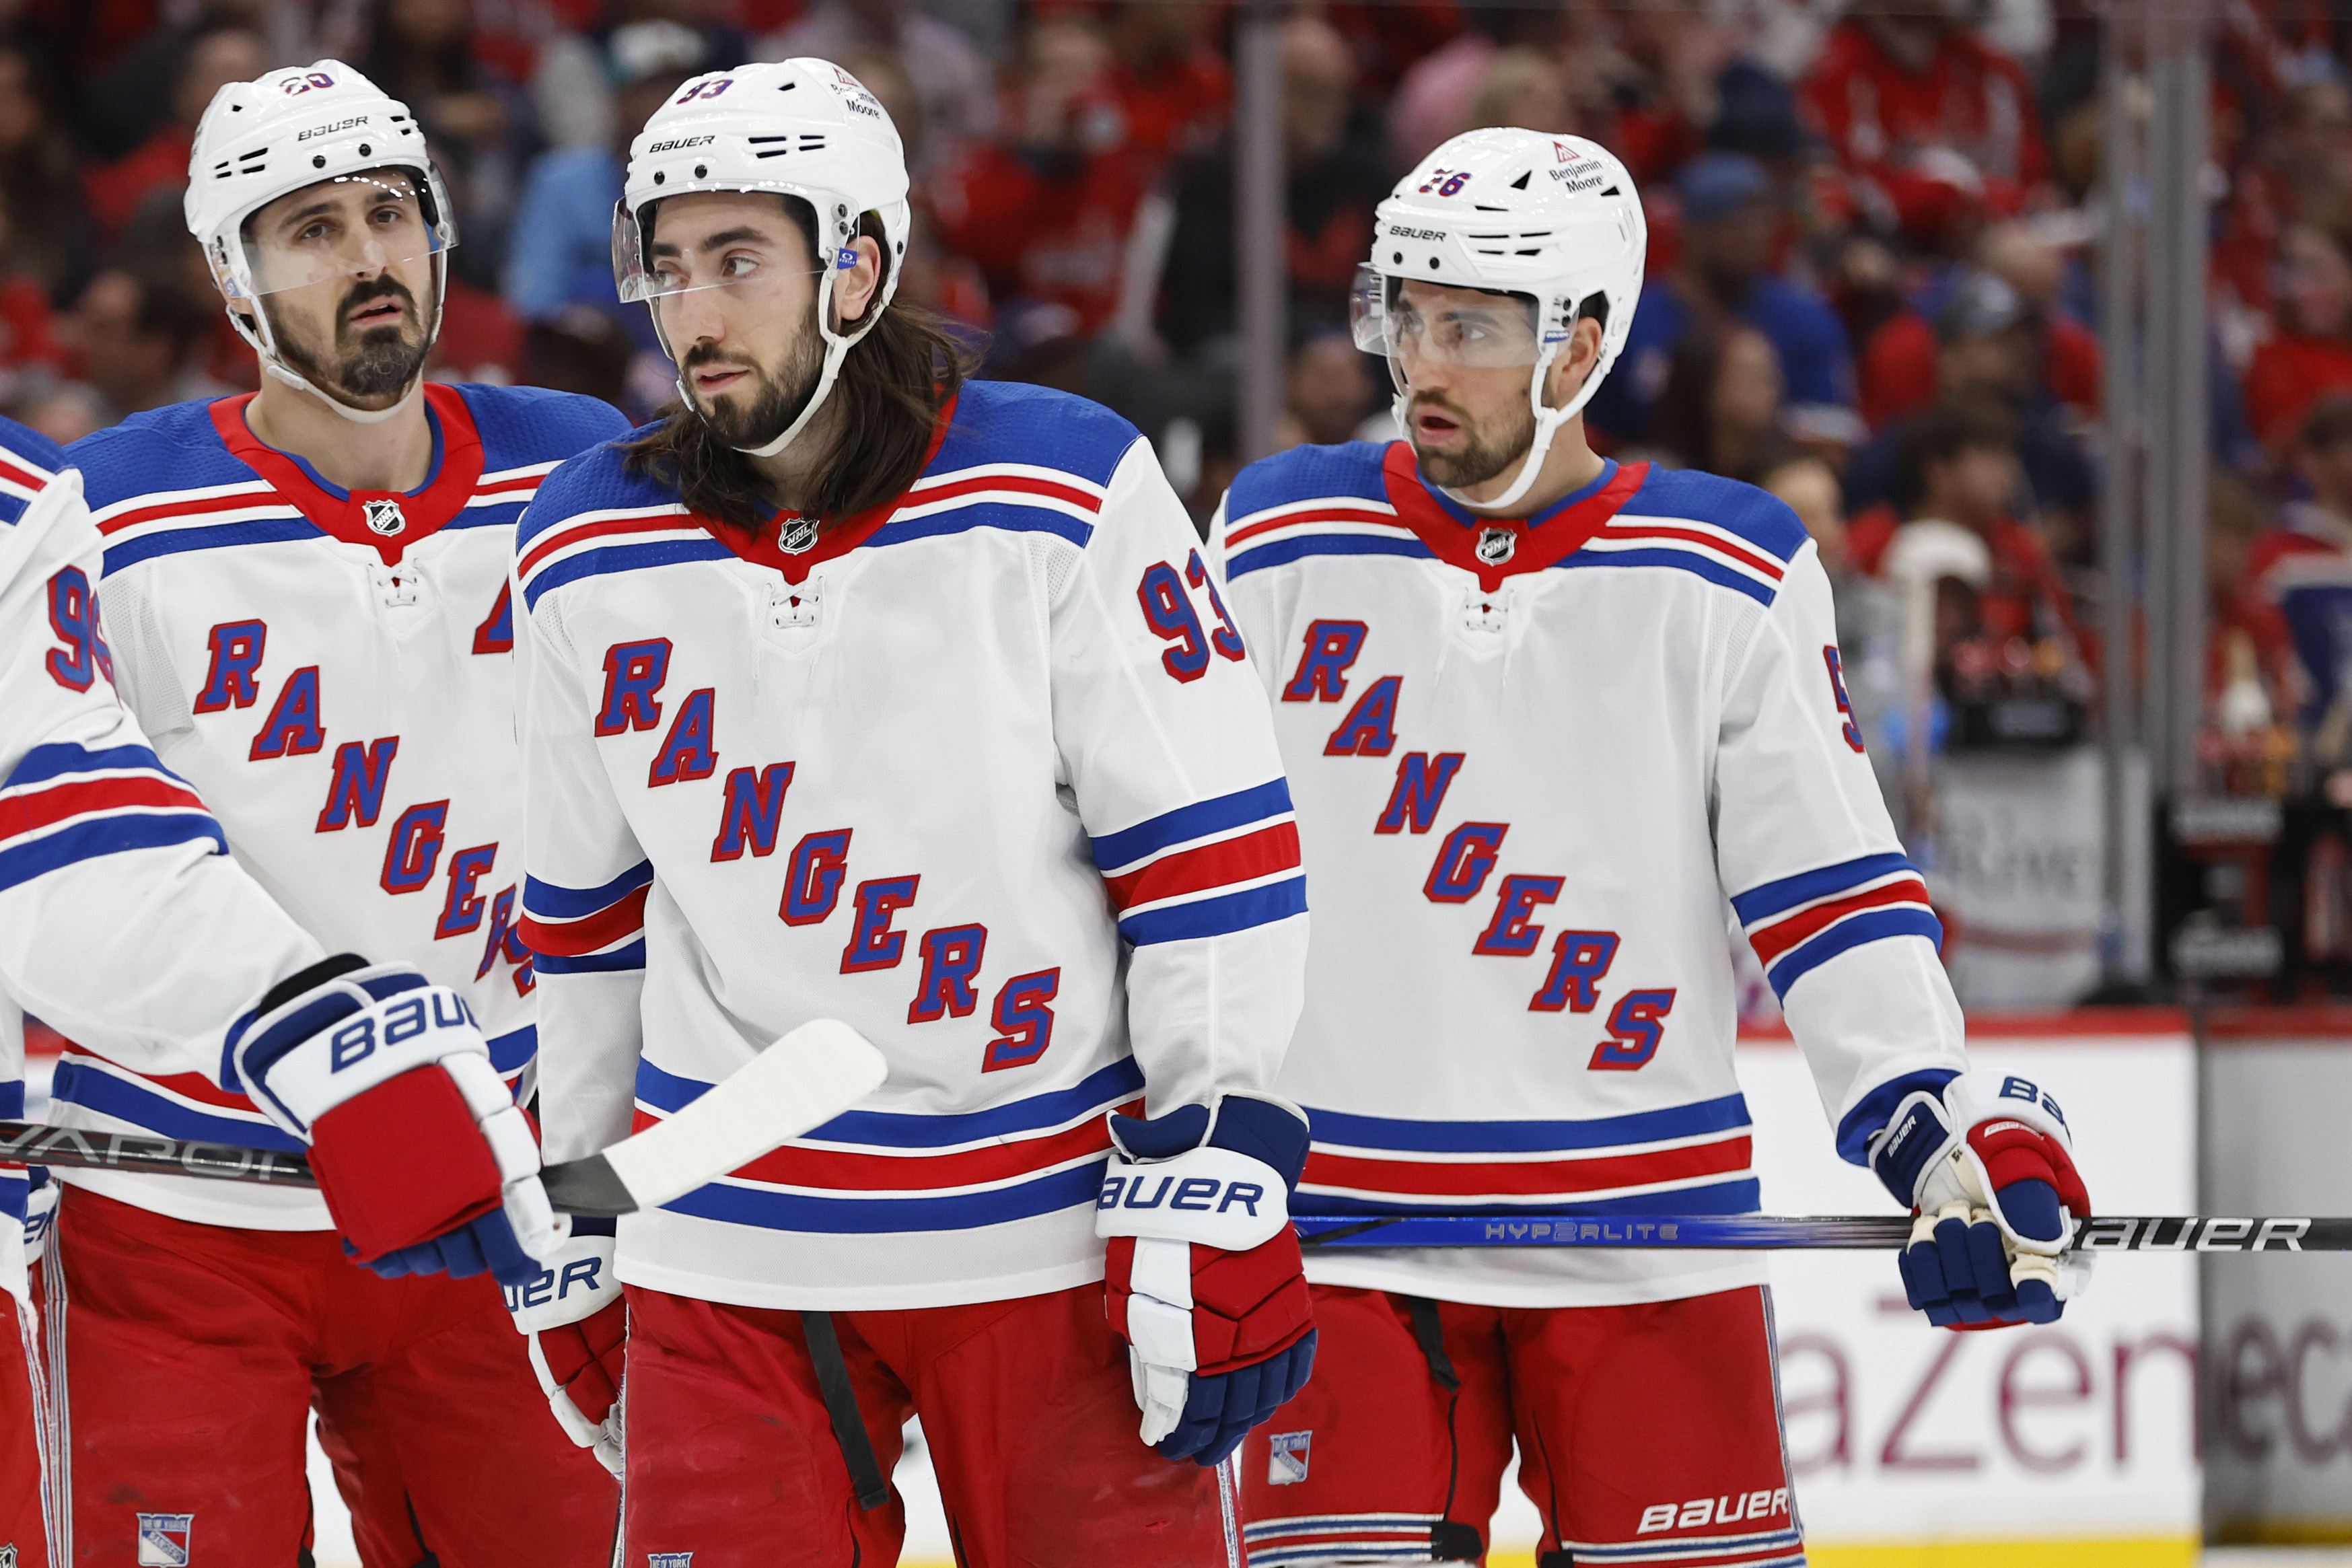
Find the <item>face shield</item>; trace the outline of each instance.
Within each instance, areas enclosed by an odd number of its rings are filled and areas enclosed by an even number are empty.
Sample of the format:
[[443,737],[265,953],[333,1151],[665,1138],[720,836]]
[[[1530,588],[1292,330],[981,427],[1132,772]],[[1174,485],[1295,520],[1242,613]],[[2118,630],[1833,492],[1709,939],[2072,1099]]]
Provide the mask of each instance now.
[[437,174],[428,174],[421,193],[411,170],[385,169],[328,178],[268,205],[243,226],[243,277],[233,268],[218,268],[228,298],[250,300],[322,283],[343,283],[377,277],[401,263],[441,256],[457,245],[456,224]]
[[[725,230],[691,247],[670,246],[655,255],[656,241],[625,203],[615,212],[613,235],[613,259],[616,289],[621,300],[648,302],[710,289],[731,289],[740,299],[761,299],[780,292],[792,279],[823,279],[828,271],[845,271],[856,268],[857,252],[845,247],[835,250],[830,266],[809,264],[799,222],[781,216],[781,222]],[[651,225],[661,205],[655,202],[645,208],[646,222]]]
[[1465,368],[1532,370],[1545,349],[1537,327],[1538,304],[1528,296],[1397,279],[1361,265],[1350,301],[1351,335],[1358,349],[1387,358],[1400,391],[1411,388],[1415,368],[1424,363]]

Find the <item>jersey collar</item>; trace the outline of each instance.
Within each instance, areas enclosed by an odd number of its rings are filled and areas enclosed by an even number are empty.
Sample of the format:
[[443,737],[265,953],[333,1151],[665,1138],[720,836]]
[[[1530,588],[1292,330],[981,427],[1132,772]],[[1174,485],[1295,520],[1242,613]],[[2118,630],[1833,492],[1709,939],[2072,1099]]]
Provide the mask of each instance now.
[[[798,586],[818,564],[836,558],[863,544],[906,500],[905,491],[819,531],[814,542],[799,552],[789,552],[781,547],[785,530],[815,527],[816,521],[759,503],[761,515],[756,532],[748,536],[742,528],[690,511],[689,518],[749,563],[779,571],[789,584]],[[918,478],[929,472],[953,422],[959,399],[951,396],[940,411]]]
[[1577,552],[1618,512],[1647,479],[1647,462],[1621,465],[1606,458],[1601,477],[1538,516],[1528,519],[1493,518],[1471,512],[1432,489],[1421,478],[1410,441],[1391,441],[1381,463],[1385,490],[1401,523],[1412,529],[1438,559],[1476,574],[1483,591],[1494,593],[1509,575],[1545,569]]
[[435,459],[425,485],[415,491],[347,490],[322,480],[307,462],[262,443],[247,424],[246,410],[257,393],[220,398],[209,405],[209,414],[228,451],[249,467],[322,531],[342,542],[374,548],[387,565],[398,565],[405,550],[435,533],[459,515],[473,496],[484,468],[484,455],[478,429],[464,395],[454,386],[428,382],[422,389],[435,439]]

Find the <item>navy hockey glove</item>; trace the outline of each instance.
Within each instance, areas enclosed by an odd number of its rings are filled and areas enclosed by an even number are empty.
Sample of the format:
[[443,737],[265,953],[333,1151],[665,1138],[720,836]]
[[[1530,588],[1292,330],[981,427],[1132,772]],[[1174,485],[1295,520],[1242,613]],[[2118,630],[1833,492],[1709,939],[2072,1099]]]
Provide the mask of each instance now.
[[2087,1287],[2090,1259],[2072,1248],[2073,1222],[2089,1217],[2090,1201],[2071,1156],[2071,1135],[2055,1102],[2030,1079],[1990,1071],[1970,1071],[1946,1083],[1940,1095],[1916,1090],[1900,1101],[1889,1124],[1870,1142],[1870,1163],[1890,1192],[1916,1215],[1911,1238],[1899,1261],[1910,1304],[1939,1327],[1990,1328],[2057,1321],[2067,1300]]
[[1308,1131],[1303,1112],[1271,1098],[1224,1095],[1213,1106],[1188,1106],[1155,1119],[1108,1118],[1116,1148],[1097,1203],[1097,1234],[1108,1239],[1106,1301],[1112,1327],[1129,1344],[1142,1438],[1167,1458],[1215,1466],[1305,1385],[1311,1369],[1316,1338],[1300,1248],[1287,1215],[1287,1198],[1307,1160]]
[[281,982],[228,1037],[223,1068],[224,1084],[241,1087],[269,1120],[307,1145],[312,1171],[352,1257],[380,1274],[491,1272],[504,1283],[520,1283],[539,1272],[532,1257],[551,1251],[565,1233],[539,1181],[540,1153],[530,1123],[490,1064],[487,1044],[462,998],[405,963],[369,966],[344,954]]

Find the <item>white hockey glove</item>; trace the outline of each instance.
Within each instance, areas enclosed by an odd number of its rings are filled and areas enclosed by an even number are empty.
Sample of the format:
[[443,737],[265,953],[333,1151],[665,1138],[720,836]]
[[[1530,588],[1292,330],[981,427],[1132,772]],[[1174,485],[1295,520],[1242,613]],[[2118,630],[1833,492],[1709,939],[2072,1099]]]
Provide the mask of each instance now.
[[223,1072],[225,1086],[240,1087],[270,1121],[308,1146],[310,1163],[347,1247],[360,1263],[384,1277],[444,1271],[458,1279],[488,1270],[504,1285],[529,1279],[568,1232],[541,1186],[539,1146],[530,1122],[493,1068],[486,1042],[463,998],[404,962],[376,965],[342,954],[280,982],[228,1037]]
[[575,1445],[592,1449],[600,1462],[617,1479],[625,1473],[622,1388],[627,1319],[621,1285],[614,1271],[614,1220],[575,1217],[571,1237],[543,1259],[545,1266],[533,1279],[506,1287],[506,1300],[516,1326],[529,1339],[530,1361],[555,1418]]
[[1169,1458],[1213,1467],[1304,1386],[1312,1366],[1316,1335],[1299,1244],[1288,1222],[1287,1197],[1305,1163],[1309,1138],[1305,1115],[1286,1102],[1232,1093],[1212,1107],[1188,1106],[1152,1120],[1108,1116],[1115,1149],[1097,1203],[1097,1235],[1108,1238],[1106,1286],[1110,1325],[1129,1344],[1143,1440]]
[[2091,1259],[2073,1248],[2074,1223],[2090,1216],[2090,1200],[2071,1156],[2071,1134],[2056,1103],[2032,1080],[1980,1069],[1953,1078],[1938,1095],[1917,1090],[1902,1100],[1888,1125],[1870,1141],[1870,1163],[1888,1190],[1917,1216],[1900,1264],[1910,1304],[1940,1327],[1992,1328],[2057,1321],[2066,1302],[2087,1288]]

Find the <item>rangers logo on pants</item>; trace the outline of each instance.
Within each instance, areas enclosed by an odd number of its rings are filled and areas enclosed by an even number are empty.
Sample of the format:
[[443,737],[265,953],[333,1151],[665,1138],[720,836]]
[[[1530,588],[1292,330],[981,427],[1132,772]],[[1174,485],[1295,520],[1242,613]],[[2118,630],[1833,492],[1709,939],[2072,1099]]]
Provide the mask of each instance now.
[[141,1513],[136,1516],[138,1534],[137,1563],[142,1568],[185,1568],[190,1562],[193,1514]]

